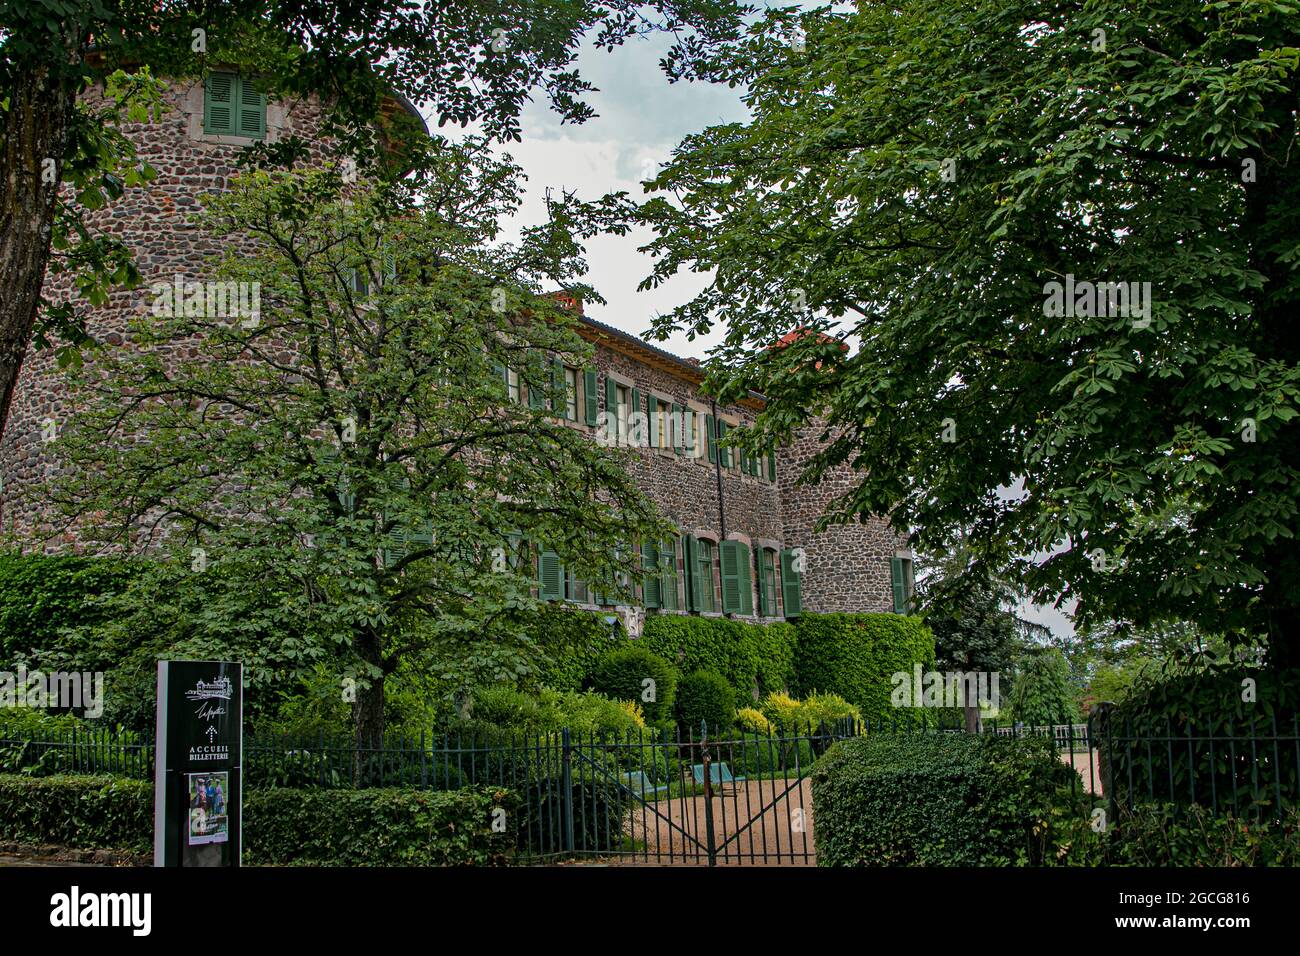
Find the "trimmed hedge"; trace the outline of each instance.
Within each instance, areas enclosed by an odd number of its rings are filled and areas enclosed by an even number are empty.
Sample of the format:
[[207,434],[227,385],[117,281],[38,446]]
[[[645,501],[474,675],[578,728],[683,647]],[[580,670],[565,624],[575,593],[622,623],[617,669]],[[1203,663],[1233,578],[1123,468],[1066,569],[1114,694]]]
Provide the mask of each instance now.
[[149,782],[106,776],[60,775],[36,778],[22,775],[0,774],[0,839],[23,843],[52,843],[80,849],[112,848],[142,853],[151,850],[153,839],[153,784]]
[[[519,801],[509,790],[478,787],[447,791],[397,789],[335,790],[278,789],[247,791],[243,809],[244,861],[253,865],[388,866],[495,865],[510,861],[518,825]],[[50,843],[81,849],[110,848],[149,853],[153,844],[153,783],[100,776],[60,776],[40,778],[0,774],[0,840],[38,844]],[[506,811],[506,832],[493,832],[493,815],[498,806]]]
[[686,673],[708,669],[721,674],[736,692],[737,700],[746,701],[788,688],[794,677],[796,631],[793,625],[781,622],[759,625],[726,618],[710,618],[680,615],[655,615],[647,617],[642,636],[636,643],[657,653]]
[[817,763],[811,775],[819,866],[1041,865],[1052,857],[1050,825],[1075,773],[1058,758],[1050,742],[1037,738],[973,737],[966,734],[880,734],[836,743]]
[[535,671],[525,683],[533,687],[544,686],[559,690],[576,691],[582,689],[584,680],[601,657],[613,650],[631,646],[620,624],[616,635],[598,613],[570,608],[559,605],[544,605],[536,611],[536,615],[524,628],[524,634],[533,640],[539,652]]
[[863,718],[874,725],[881,722],[920,723],[922,712],[918,709],[895,708],[891,705],[892,675],[897,672],[912,673],[914,664],[920,662],[926,670],[933,666],[935,655],[933,635],[919,618],[895,614],[804,614],[798,619],[795,664],[797,697],[806,697],[816,692],[833,692],[858,707]]
[[[452,791],[389,789],[353,790],[273,790],[248,792],[244,803],[245,861],[253,865],[373,866],[426,866],[499,865],[509,862],[514,842],[513,822],[519,805],[510,791],[487,788],[466,788]],[[505,811],[506,832],[492,832],[493,814],[498,807]]]

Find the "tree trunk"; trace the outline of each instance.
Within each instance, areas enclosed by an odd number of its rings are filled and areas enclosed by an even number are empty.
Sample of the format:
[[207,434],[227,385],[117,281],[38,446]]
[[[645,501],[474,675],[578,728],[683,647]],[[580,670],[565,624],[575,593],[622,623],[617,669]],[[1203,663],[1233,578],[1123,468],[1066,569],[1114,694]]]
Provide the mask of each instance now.
[[21,365],[30,342],[50,252],[56,200],[76,102],[76,85],[68,80],[56,80],[48,68],[15,71],[8,112],[4,113],[3,173],[0,177],[0,275],[5,279],[0,284],[0,435],[3,434]]
[[381,669],[380,676],[372,678],[365,688],[358,687],[353,705],[354,743],[355,756],[352,768],[354,786],[359,786],[367,782],[367,768],[376,763],[374,755],[378,755],[382,749],[384,729],[385,673],[382,669],[382,645],[377,634],[369,632],[358,638],[355,645],[359,655],[365,663]]

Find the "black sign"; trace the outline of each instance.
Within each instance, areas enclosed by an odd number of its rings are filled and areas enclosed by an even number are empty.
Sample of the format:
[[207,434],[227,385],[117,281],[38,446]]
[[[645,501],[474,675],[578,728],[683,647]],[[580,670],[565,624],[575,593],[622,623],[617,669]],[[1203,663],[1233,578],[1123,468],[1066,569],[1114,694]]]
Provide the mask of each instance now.
[[157,741],[155,784],[155,866],[239,866],[241,843],[240,825],[242,746],[242,665],[229,662],[162,661],[158,662]]

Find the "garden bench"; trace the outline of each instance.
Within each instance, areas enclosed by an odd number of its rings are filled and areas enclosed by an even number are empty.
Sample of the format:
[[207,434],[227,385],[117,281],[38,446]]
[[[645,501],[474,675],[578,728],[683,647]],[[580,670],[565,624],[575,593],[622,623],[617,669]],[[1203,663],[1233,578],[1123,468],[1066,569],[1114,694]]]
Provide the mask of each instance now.
[[[745,776],[734,777],[726,762],[719,761],[711,764],[709,778],[713,785],[722,787],[745,781]],[[704,764],[697,764],[692,766],[693,781],[698,785],[703,786],[705,782],[704,775]]]
[[657,794],[668,789],[666,785],[654,786],[643,772],[629,772],[622,774],[623,784],[636,795],[644,797],[649,794]]

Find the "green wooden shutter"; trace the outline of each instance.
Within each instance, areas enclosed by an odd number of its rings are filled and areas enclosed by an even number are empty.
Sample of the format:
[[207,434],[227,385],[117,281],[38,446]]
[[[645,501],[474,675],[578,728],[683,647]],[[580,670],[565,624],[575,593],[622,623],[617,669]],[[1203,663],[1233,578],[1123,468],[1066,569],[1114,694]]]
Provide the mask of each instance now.
[[543,383],[545,376],[541,357],[534,351],[529,350],[527,357],[527,363],[528,373],[526,386],[528,391],[528,407],[537,410],[545,408],[545,395]]
[[599,407],[598,382],[597,372],[593,369],[584,369],[584,385],[585,423],[590,426],[598,425]]
[[705,422],[707,454],[709,463],[716,463],[718,449],[717,449],[714,417],[710,415],[705,415]]
[[741,473],[750,475],[751,471],[750,465],[751,457],[749,451],[744,448],[738,449]]
[[776,458],[775,451],[769,451],[767,457],[767,477],[770,482],[776,482]]
[[716,423],[718,447],[718,459],[723,468],[729,468],[731,464],[731,459],[730,448],[722,445],[721,442],[725,439],[728,428],[728,424],[721,419],[717,419]]
[[682,423],[681,448],[684,454],[693,457],[695,452],[695,415],[694,410],[682,405]]
[[[629,398],[629,407],[627,415],[627,424],[629,432],[628,438],[631,440],[635,426],[633,414],[642,411],[641,404],[641,395],[640,390],[634,387],[630,389]],[[645,434],[643,431],[636,435],[637,440],[644,440]]]
[[551,408],[552,412],[562,417],[566,416],[567,406],[567,384],[565,378],[565,368],[563,362],[558,358],[553,358],[551,373],[551,385],[552,391]]
[[741,594],[742,578],[740,564],[739,541],[725,541],[720,544],[720,559],[722,590],[722,609],[724,613],[739,613],[742,606]]
[[662,590],[658,564],[658,552],[656,546],[651,543],[645,543],[641,547],[643,575],[643,605],[648,609],[656,609],[662,606]]
[[210,73],[205,81],[204,92],[204,112],[203,127],[205,133],[219,135],[234,135],[236,128],[235,114],[236,110],[236,77],[229,73]]
[[659,441],[659,426],[657,413],[658,407],[658,401],[654,395],[647,395],[647,413],[649,425],[649,442],[651,448],[657,448]]
[[758,612],[760,616],[767,616],[771,615],[770,602],[770,596],[764,567],[768,554],[766,550],[760,548],[755,550],[754,554],[758,593]]
[[784,605],[784,617],[789,618],[798,617],[801,612],[801,588],[800,575],[794,568],[794,553],[790,550],[783,550],[780,555],[781,569],[782,594]]
[[683,455],[685,448],[685,407],[675,403],[671,406],[672,424],[674,430],[673,439],[673,448],[676,455]]
[[753,575],[750,548],[742,543],[738,543],[737,552],[737,565],[739,573],[740,593],[740,613],[751,616],[754,612],[753,591]]
[[539,552],[538,563],[539,597],[543,600],[563,600],[564,572],[558,556],[554,551],[544,550]]
[[251,80],[239,76],[237,83],[236,134],[258,140],[264,138],[266,130],[266,108],[265,95],[256,89]]
[[894,556],[891,560],[891,576],[892,580],[894,613],[901,614],[907,614],[907,607],[906,584],[903,573],[902,559]]
[[701,611],[698,560],[698,541],[692,536],[683,536],[685,581],[687,592],[687,609],[693,611]]

